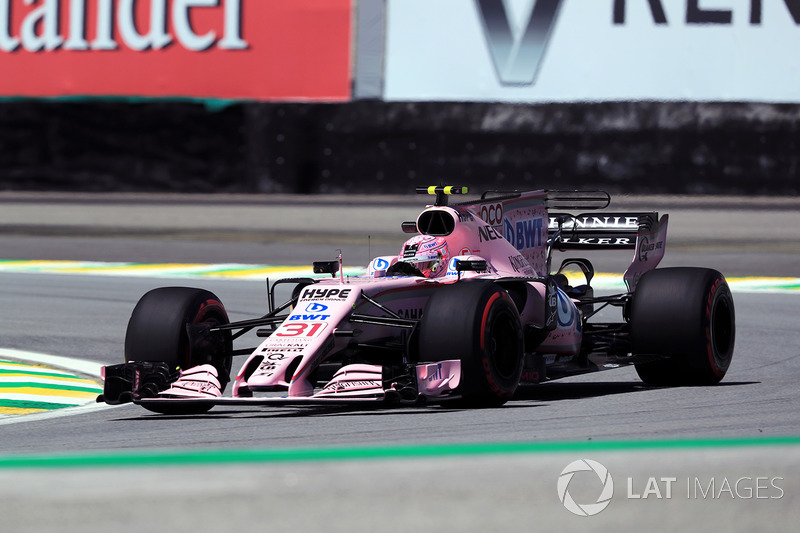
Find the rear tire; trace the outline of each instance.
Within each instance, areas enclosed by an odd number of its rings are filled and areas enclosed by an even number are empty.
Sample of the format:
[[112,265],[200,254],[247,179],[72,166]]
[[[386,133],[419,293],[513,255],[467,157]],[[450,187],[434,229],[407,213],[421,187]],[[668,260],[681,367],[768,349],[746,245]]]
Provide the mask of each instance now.
[[[205,328],[229,323],[228,316],[219,298],[207,290],[182,287],[167,287],[151,290],[141,298],[134,309],[128,324],[125,341],[125,362],[140,361],[163,362],[174,368],[186,369],[203,364],[211,364],[217,369],[223,392],[229,380],[232,362],[232,339],[229,331],[201,334]],[[206,413],[212,406],[200,406],[189,410],[185,407],[176,410],[159,407],[156,412],[168,414]],[[189,329],[200,333],[194,340],[190,341]]]
[[726,374],[733,356],[735,337],[735,314],[733,298],[723,275],[716,270],[700,268],[666,268],[650,271],[643,275],[637,286],[633,297],[630,320],[632,353],[637,354],[649,354],[665,356],[663,360],[634,365],[638,374],[646,384],[661,386],[694,385],[710,385],[718,383]]
[[498,407],[511,399],[519,383],[523,367],[523,344],[522,329],[518,311],[507,291],[492,283],[480,281],[464,281],[437,289],[427,303],[419,327],[419,353],[421,361],[434,361],[459,357],[462,365],[462,376],[457,392],[461,397],[460,404],[471,407]]

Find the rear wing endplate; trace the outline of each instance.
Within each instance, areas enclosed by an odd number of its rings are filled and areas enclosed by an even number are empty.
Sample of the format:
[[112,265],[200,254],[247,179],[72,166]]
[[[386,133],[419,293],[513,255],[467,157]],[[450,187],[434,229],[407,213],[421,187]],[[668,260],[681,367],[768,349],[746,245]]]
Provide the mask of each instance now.
[[658,223],[648,227],[640,228],[632,262],[624,274],[623,278],[628,288],[629,292],[634,292],[641,276],[646,272],[655,269],[664,256],[666,245],[666,239],[668,220],[668,215],[664,214],[658,222]]

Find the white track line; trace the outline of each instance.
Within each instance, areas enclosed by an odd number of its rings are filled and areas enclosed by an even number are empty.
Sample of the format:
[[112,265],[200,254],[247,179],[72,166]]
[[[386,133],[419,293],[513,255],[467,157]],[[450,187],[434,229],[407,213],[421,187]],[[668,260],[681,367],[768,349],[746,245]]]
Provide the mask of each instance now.
[[[22,361],[53,366],[102,379],[100,371],[102,364],[97,362],[39,353],[12,349],[0,348],[0,358]],[[117,407],[105,404],[99,404],[90,402],[79,406],[63,408],[39,413],[22,415],[9,415],[5,417],[0,417],[0,425],[5,425],[23,422],[29,422],[70,416]]]
[[47,365],[80,373],[93,377],[102,378],[100,369],[103,365],[99,362],[33,352],[12,349],[0,348],[0,358],[6,358]]

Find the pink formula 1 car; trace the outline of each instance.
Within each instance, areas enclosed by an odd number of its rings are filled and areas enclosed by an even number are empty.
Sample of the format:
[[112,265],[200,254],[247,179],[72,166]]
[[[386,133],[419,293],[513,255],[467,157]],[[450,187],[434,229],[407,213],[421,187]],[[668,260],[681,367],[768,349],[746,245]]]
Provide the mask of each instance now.
[[[403,222],[402,231],[413,234],[396,256],[375,257],[363,275],[343,276],[340,260],[314,263],[314,273],[323,276],[267,282],[269,312],[260,318],[230,323],[220,299],[206,290],[181,287],[158,288],[144,295],[132,312],[125,339],[125,364],[104,367],[105,389],[99,400],[114,404],[131,401],[159,413],[202,413],[216,405],[307,405],[333,402],[412,405],[439,402],[478,407],[499,406],[512,398],[519,385],[633,364],[643,381],[652,385],[715,384],[725,375],[732,358],[735,333],[734,302],[724,277],[715,270],[696,268],[655,268],[664,255],[668,216],[650,212],[618,213],[599,211],[610,206],[610,196],[603,192],[486,192],[477,200],[447,205],[450,195],[467,193],[465,188],[434,187],[417,190],[437,195],[435,204],[424,209],[414,222]],[[569,257],[553,272],[550,261],[555,250],[629,249],[634,255],[625,275],[626,293],[596,297],[590,284],[595,270],[588,259]],[[263,339],[256,348],[234,350],[232,341],[251,331]],[[232,357],[249,356],[233,379],[231,396],[222,395],[231,378]],[[292,295],[283,305],[275,306],[276,286],[291,283]],[[615,322],[598,321],[599,310],[618,308],[620,318]],[[567,270],[580,274],[580,284],[566,277]]]

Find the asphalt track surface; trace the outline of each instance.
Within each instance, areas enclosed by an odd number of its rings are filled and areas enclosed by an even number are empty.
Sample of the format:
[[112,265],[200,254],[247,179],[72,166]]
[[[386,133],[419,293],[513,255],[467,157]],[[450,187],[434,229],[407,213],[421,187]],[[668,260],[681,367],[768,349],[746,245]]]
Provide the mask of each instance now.
[[[695,529],[794,531],[800,514],[800,351],[796,325],[800,309],[796,294],[736,292],[737,342],[732,368],[718,387],[665,389],[645,387],[629,367],[523,389],[518,399],[499,409],[471,411],[440,408],[378,410],[217,408],[200,417],[157,416],[134,406],[92,409],[71,416],[23,418],[0,427],[0,510],[10,531],[97,531],[168,527],[180,531],[202,526],[228,529],[273,523],[278,531],[294,526],[315,530],[404,530],[411,527],[525,531],[549,527],[571,530],[614,528],[621,531]],[[415,218],[423,198],[304,198],[96,196],[0,194],[0,259],[64,259],[100,261],[242,263],[305,265],[343,250],[346,263],[363,264],[369,256],[396,252],[403,240],[398,222]],[[105,363],[121,362],[125,325],[135,302],[147,289],[183,281],[144,278],[8,273],[0,275],[2,346]],[[800,216],[796,199],[693,198],[622,198],[611,209],[655,209],[671,216],[665,265],[711,266],[730,276],[799,276]],[[614,496],[608,508],[592,518],[574,516],[560,503],[556,483],[567,464],[584,457],[601,462],[615,478]],[[229,280],[188,280],[218,293],[234,321],[264,312],[264,282]],[[590,255],[599,271],[624,271],[628,258],[621,253]],[[576,501],[593,501],[599,493],[588,478],[577,484],[579,472],[569,490]],[[741,490],[720,491],[725,481]],[[747,497],[749,483],[758,497]]]

